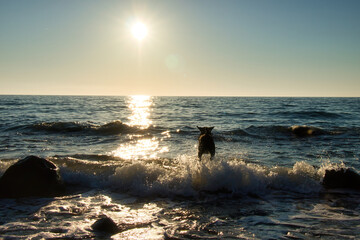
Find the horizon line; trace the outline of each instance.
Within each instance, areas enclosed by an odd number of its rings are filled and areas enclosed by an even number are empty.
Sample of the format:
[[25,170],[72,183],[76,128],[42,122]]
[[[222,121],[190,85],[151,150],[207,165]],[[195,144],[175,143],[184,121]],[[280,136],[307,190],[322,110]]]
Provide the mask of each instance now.
[[258,95],[160,95],[138,94],[121,95],[105,94],[24,94],[0,93],[0,96],[65,96],[82,97],[80,96],[89,97],[118,97],[139,96],[164,97],[220,97],[224,98],[229,97],[229,98],[233,97],[237,97],[242,98],[240,97],[249,98],[360,98],[360,96],[299,96],[291,96],[283,95],[279,96],[273,95],[264,96]]

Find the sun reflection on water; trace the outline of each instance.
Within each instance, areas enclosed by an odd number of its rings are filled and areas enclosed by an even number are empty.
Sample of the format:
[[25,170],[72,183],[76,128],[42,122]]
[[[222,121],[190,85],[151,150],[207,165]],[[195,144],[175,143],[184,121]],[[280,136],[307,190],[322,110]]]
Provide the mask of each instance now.
[[[161,133],[161,138],[154,137],[147,134],[143,135],[138,135],[140,134],[130,136],[130,141],[126,143],[121,144],[113,153],[114,156],[129,160],[132,159],[136,160],[139,159],[154,159],[158,158],[158,154],[161,153],[168,152],[169,150],[167,146],[160,146],[163,139],[171,137],[169,131],[164,131],[166,132]],[[131,115],[127,118],[129,119],[128,125],[137,127],[143,130],[147,129],[151,126],[152,122],[150,119],[151,112],[153,104],[153,100],[151,96],[138,95],[134,96],[129,96],[128,107],[131,111]]]
[[139,139],[135,141],[137,142],[133,142],[122,144],[119,147],[115,152],[114,156],[120,157],[124,159],[147,159],[156,158],[157,154],[156,150],[157,150],[159,143],[155,138],[150,138],[152,139]]
[[127,118],[131,121],[128,124],[131,126],[137,126],[141,128],[141,129],[145,129],[149,128],[152,123],[152,122],[149,118],[152,104],[153,104],[151,96],[140,95],[130,96],[129,104],[128,106],[132,112],[132,114]]

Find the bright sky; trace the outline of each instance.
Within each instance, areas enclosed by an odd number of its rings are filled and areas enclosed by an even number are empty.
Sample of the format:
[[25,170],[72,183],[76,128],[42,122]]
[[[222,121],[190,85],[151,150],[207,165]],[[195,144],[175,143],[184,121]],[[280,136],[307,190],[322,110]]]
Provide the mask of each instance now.
[[[232,96],[360,96],[360,0],[228,0],[224,1],[200,0],[172,0],[136,1],[84,0],[60,1],[38,0],[0,0],[0,94],[118,95],[143,94],[147,95]],[[141,25],[139,29],[133,29],[136,24]]]

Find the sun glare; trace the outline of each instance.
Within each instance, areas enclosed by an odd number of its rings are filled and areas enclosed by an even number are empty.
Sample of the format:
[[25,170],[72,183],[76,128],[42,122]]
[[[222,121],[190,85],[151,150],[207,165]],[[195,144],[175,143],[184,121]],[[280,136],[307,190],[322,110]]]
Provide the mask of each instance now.
[[136,22],[131,28],[131,30],[133,37],[139,41],[143,40],[147,35],[148,34],[148,30],[147,26],[144,23],[140,22]]
[[145,129],[151,126],[152,121],[149,119],[152,102],[152,98],[150,96],[140,95],[134,95],[129,98],[129,107],[132,112],[131,116],[128,117],[129,121],[130,119],[129,125],[132,126],[137,126],[142,129]]
[[128,97],[128,107],[132,114],[127,118],[130,120],[127,124],[133,127],[137,127],[140,131],[129,138],[130,141],[125,143],[120,144],[118,148],[112,152],[113,155],[124,159],[154,159],[158,158],[158,154],[169,152],[169,147],[165,145],[164,139],[171,137],[170,131],[165,131],[160,134],[163,135],[159,138],[154,136],[150,137],[149,138],[149,134],[141,134],[142,132],[146,133],[148,131],[143,131],[150,127],[152,123],[150,119],[150,115],[152,110],[153,101],[152,96],[138,95]]

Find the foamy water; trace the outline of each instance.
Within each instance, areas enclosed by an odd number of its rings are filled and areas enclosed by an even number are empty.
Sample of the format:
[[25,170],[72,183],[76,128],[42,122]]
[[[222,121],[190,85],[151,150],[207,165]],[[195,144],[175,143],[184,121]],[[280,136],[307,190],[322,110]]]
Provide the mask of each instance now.
[[[90,225],[103,216],[110,216],[123,230],[110,238],[119,239],[217,239],[221,238],[244,239],[310,239],[314,238],[341,239],[356,239],[359,234],[360,221],[359,192],[345,189],[325,190],[321,183],[326,170],[349,167],[359,171],[360,107],[359,98],[211,98],[175,97],[76,97],[54,96],[0,96],[0,175],[17,160],[29,155],[45,157],[59,166],[62,177],[68,187],[66,196],[54,198],[0,199],[0,237],[5,238],[61,239],[66,238],[106,238],[110,237],[93,231]],[[199,133],[196,126],[215,126],[213,133],[216,146],[216,158],[211,162],[207,154],[200,163],[197,158],[197,137]],[[305,126],[310,127],[309,136],[299,136],[293,133],[294,126]]]

